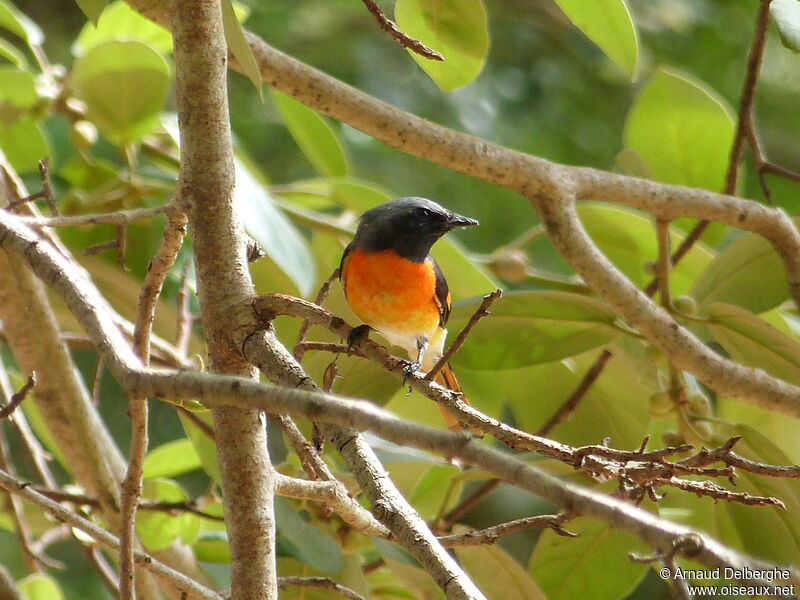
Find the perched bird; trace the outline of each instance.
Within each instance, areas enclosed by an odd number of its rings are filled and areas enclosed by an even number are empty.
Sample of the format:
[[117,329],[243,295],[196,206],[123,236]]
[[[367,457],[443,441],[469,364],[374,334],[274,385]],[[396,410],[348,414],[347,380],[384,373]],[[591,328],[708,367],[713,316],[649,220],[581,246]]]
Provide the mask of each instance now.
[[[477,225],[479,221],[458,215],[427,199],[415,197],[407,197],[393,200],[371,209],[362,215],[354,238],[344,251],[340,266],[340,276],[347,300],[354,313],[367,325],[378,332],[391,343],[405,349],[411,361],[410,370],[429,371],[442,356],[447,332],[446,325],[450,312],[451,298],[447,282],[434,258],[428,255],[432,246],[442,235],[455,228]],[[456,392],[462,391],[449,363],[439,371],[434,381]],[[459,430],[461,426],[453,415],[441,410],[450,429]]]

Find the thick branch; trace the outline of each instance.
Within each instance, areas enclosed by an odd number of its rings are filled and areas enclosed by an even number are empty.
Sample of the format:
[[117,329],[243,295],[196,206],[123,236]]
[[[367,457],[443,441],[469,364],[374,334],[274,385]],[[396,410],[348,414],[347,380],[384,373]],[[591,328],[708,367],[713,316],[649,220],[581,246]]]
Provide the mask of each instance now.
[[[114,535],[54,501],[35,491],[27,484],[16,479],[0,470],[0,487],[40,507],[61,521],[84,532],[104,546],[118,552],[121,543]],[[198,583],[192,579],[159,561],[152,556],[138,550],[134,552],[135,562],[161,579],[167,581],[169,586],[179,592],[181,597],[199,600],[221,600],[222,596]]]
[[[593,517],[635,535],[656,549],[666,551],[673,547],[675,540],[686,535],[696,535],[700,542],[689,554],[700,563],[711,567],[768,568],[762,562],[739,554],[708,537],[655,516],[623,501],[590,491],[552,476],[465,436],[411,423],[393,416],[367,402],[358,402],[307,390],[268,386],[242,378],[185,371],[175,372],[145,369],[131,351],[123,336],[116,327],[99,294],[92,284],[56,251],[47,245],[38,243],[32,232],[0,211],[0,248],[22,255],[39,276],[52,284],[95,342],[110,370],[128,393],[174,399],[199,399],[211,406],[231,405],[310,418],[315,421],[333,423],[362,430],[368,429],[389,441],[440,453],[486,469],[497,477],[540,495],[567,510]],[[800,575],[795,573],[794,580],[800,582]]]
[[[247,266],[245,235],[233,207],[234,168],[227,93],[227,49],[224,36],[220,0],[183,0],[174,3],[175,13],[172,24],[175,47],[176,93],[181,142],[181,169],[179,181],[179,199],[190,204],[189,223],[192,231],[202,323],[205,329],[211,370],[254,378],[257,372],[231,346],[231,333],[249,324],[238,319],[243,313],[231,310],[254,292]],[[277,576],[275,559],[274,484],[267,446],[265,423],[259,409],[217,405],[213,411],[217,449],[222,480],[224,510],[231,554],[231,597],[261,600],[277,598]]]
[[800,388],[771,376],[762,370],[743,366],[718,355],[676,322],[665,310],[654,303],[622,274],[594,245],[579,221],[572,198],[537,198],[537,206],[557,248],[574,266],[583,279],[603,296],[616,311],[622,315],[653,344],[665,352],[675,367],[691,372],[719,394],[748,401],[766,408],[800,418]]
[[[546,212],[559,213],[569,198],[592,198],[639,208],[667,221],[687,216],[719,222],[761,234],[773,243],[786,266],[792,298],[800,306],[800,235],[791,220],[783,211],[763,206],[753,201],[686,187],[670,185],[586,168],[564,166],[524,153],[508,149],[438,125],[395,108],[274,49],[256,35],[248,34],[248,39],[261,69],[263,81],[323,113],[338,119],[400,150],[516,191],[536,201],[544,221]],[[737,366],[714,355],[713,367],[705,362],[711,353],[697,351],[699,342],[681,329],[679,338],[692,338],[685,360],[673,360],[675,365],[694,374],[718,392],[728,394],[735,385],[725,384],[731,379],[750,383],[736,397],[800,417],[800,390],[794,386],[782,385],[763,387],[771,379],[762,372]],[[633,325],[643,320],[663,321],[662,315],[649,303],[630,304],[628,282],[591,244],[586,250],[603,261],[587,260],[557,244],[572,266],[587,282],[604,280],[604,285],[594,288]],[[643,331],[649,341],[673,357],[682,347],[668,341],[662,326],[654,336],[651,326]],[[145,0],[128,0],[151,18],[165,22],[164,9]],[[572,237],[583,235],[576,220],[561,221],[562,231],[550,231],[551,236]],[[775,387],[783,389],[777,397],[772,394]],[[586,277],[587,270],[593,270],[591,279]],[[672,321],[664,324],[670,328],[676,324]],[[760,374],[754,381],[751,374]]]

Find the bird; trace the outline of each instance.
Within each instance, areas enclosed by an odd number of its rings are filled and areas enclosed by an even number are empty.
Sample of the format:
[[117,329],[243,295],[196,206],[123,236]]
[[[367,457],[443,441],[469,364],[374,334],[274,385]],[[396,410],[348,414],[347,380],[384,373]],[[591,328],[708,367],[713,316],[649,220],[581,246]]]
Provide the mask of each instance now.
[[[446,326],[451,308],[451,296],[446,279],[435,259],[430,254],[431,247],[440,238],[453,229],[479,225],[477,220],[459,215],[428,199],[417,197],[403,197],[384,203],[366,211],[360,218],[355,236],[345,249],[341,260],[339,273],[346,299],[354,314],[370,328],[375,330],[389,342],[404,349],[410,359],[408,371],[430,371],[442,356],[447,332]],[[450,364],[445,364],[433,379],[439,384],[464,395]],[[464,429],[456,418],[440,406],[443,417],[451,430],[458,431]],[[478,428],[472,428],[475,435],[483,435]]]

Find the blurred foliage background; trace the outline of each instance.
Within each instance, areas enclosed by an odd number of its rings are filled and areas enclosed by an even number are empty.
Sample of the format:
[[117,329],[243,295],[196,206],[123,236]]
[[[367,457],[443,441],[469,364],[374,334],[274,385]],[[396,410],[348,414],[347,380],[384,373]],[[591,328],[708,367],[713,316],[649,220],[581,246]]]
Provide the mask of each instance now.
[[[636,448],[648,432],[657,446],[666,431],[700,444],[745,434],[742,452],[777,464],[800,461],[795,423],[751,406],[718,398],[689,376],[685,383],[720,423],[699,433],[681,413],[654,414],[647,400],[664,387],[665,367],[647,359],[648,347],[621,332],[610,309],[585,290],[536,227],[537,218],[529,203],[511,192],[396,151],[343,124],[320,119],[288,98],[265,92],[263,101],[246,76],[230,73],[231,120],[239,159],[238,200],[250,233],[266,247],[268,256],[251,267],[258,290],[311,296],[337,264],[358,213],[392,196],[423,195],[482,222],[438,245],[436,253],[455,295],[451,334],[466,322],[480,296],[498,286],[521,293],[497,304],[495,318],[482,323],[454,362],[467,394],[482,411],[536,432],[577,384],[604,346],[618,353],[571,420],[552,432],[556,440],[589,445],[610,436],[613,447]],[[381,32],[358,0],[245,1],[240,6],[247,27],[286,53],[398,107],[441,124],[554,161],[644,175],[720,191],[758,6],[756,0],[628,0],[640,40],[634,80],[576,28],[552,0],[496,0],[487,4],[490,48],[480,74],[469,85],[444,93],[401,47]],[[714,326],[694,329],[722,352],[794,381],[800,361],[796,311],[788,304],[782,268],[763,242],[713,226],[673,278],[674,293],[690,295],[703,314],[713,312]],[[53,180],[63,212],[77,214],[155,205],[170,200],[177,172],[173,92],[170,84],[159,125],[123,143],[102,129],[96,143],[70,110],[46,108],[34,116],[46,138]],[[576,521],[577,541],[532,531],[506,537],[495,548],[458,550],[458,557],[488,589],[499,569],[520,580],[518,598],[666,598],[666,588],[648,566],[629,561],[625,552],[641,548],[634,539],[595,523]],[[312,507],[279,501],[281,573],[331,573],[375,598],[439,597],[402,550],[366,539],[344,543],[341,524]],[[800,496],[796,485],[744,476],[739,489],[779,496],[790,510],[728,506],[674,492],[659,507],[661,514],[705,529],[731,545],[769,560],[797,563],[800,544]],[[213,496],[214,448],[167,404],[151,403],[151,446],[159,449],[148,472],[151,497],[173,499]],[[756,106],[756,123],[768,157],[789,169],[800,169],[800,57],[783,47],[773,29],[768,40]],[[487,477],[376,441],[389,472],[426,519],[441,517]],[[637,284],[646,285],[656,248],[650,220],[636,212],[586,202],[580,213],[596,242]],[[163,217],[129,225],[125,271],[113,251],[81,259],[122,315],[134,315],[138,286],[161,236]],[[42,47],[50,63],[64,65],[66,74],[88,49],[91,27],[73,1],[28,0],[17,5],[45,33]],[[373,366],[340,357],[339,392],[371,399],[420,422],[441,425],[434,407]],[[139,532],[151,548],[183,536],[222,586],[227,579],[226,550],[217,523],[190,517],[160,538],[166,524],[145,518]],[[554,509],[528,494],[503,486],[459,522],[478,527]],[[64,597],[107,598],[108,592],[66,539],[47,551],[69,567],[52,573]],[[113,379],[102,376],[99,409],[124,453],[129,441],[128,407]],[[664,123],[695,108],[675,102],[696,95],[703,110],[672,159],[647,154],[664,143]],[[173,340],[181,269],[191,261],[188,243],[165,289],[155,333]],[[60,236],[75,253],[115,236],[110,226],[59,229]],[[731,336],[735,316],[755,327],[766,321],[780,333],[781,350],[766,357],[751,331]],[[8,519],[0,524],[0,561],[19,579],[26,574]],[[773,203],[796,214],[800,185],[769,176]],[[751,160],[745,160],[739,194],[764,201]],[[287,473],[300,472],[275,431],[271,435],[273,456]],[[90,387],[97,359],[89,350],[75,350],[74,358]],[[40,189],[35,159],[16,164],[31,190]],[[558,303],[582,310],[588,325],[576,326],[558,312]],[[336,286],[327,307],[355,322]],[[310,353],[303,363],[318,377],[331,357]],[[281,319],[278,334],[291,347],[299,324]],[[498,251],[529,230],[532,236],[512,255]],[[169,62],[169,39],[146,40]],[[570,294],[551,303],[531,292],[544,290]],[[17,387],[21,380],[7,347],[0,345]],[[196,328],[189,352],[203,354],[202,332]],[[672,229],[676,244],[693,223],[685,222]],[[384,566],[362,576],[359,566],[381,560]],[[692,164],[683,171],[667,163],[683,156]],[[57,304],[66,328],[73,327],[68,313]],[[563,473],[587,485],[598,485],[575,473]],[[70,482],[68,468],[60,469],[61,481]],[[721,269],[731,276],[723,281],[713,278]],[[32,477],[23,459],[17,469]],[[642,89],[657,97],[646,104]],[[20,446],[9,435],[14,457]],[[719,138],[706,137],[717,126]],[[9,137],[0,146],[9,153]]]

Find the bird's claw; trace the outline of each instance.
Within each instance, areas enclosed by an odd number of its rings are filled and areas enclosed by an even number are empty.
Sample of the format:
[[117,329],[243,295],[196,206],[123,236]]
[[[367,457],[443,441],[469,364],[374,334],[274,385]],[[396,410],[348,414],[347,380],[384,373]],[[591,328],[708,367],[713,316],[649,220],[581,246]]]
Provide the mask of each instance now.
[[368,325],[363,324],[353,328],[347,338],[348,356],[352,353],[354,347],[360,344],[368,338],[370,329]]

